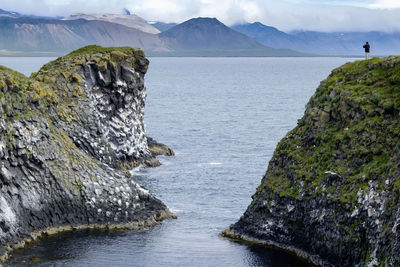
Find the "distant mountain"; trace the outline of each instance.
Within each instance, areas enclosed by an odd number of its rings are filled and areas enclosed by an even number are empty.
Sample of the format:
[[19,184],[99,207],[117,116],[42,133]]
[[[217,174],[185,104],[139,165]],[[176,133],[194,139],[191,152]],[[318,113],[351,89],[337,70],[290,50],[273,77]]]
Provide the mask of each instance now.
[[264,45],[280,49],[285,48],[310,53],[325,55],[363,55],[362,45],[367,41],[371,44],[372,54],[379,55],[400,54],[400,33],[366,32],[335,32],[331,33],[308,31],[296,31],[288,33],[282,32],[275,28],[257,22],[249,24],[234,25],[232,28],[250,37]]
[[363,55],[364,51],[362,46],[367,40],[371,45],[371,53],[374,55],[381,55],[400,54],[400,32],[391,33],[377,32],[378,31],[368,32],[336,32],[330,33],[307,31],[298,31],[290,33],[301,41],[297,46],[298,50],[317,53],[329,55]]
[[124,46],[139,47],[147,51],[169,51],[157,35],[147,33],[118,24],[102,21],[74,20],[40,19],[0,17],[0,49],[21,51],[66,52],[90,44],[95,44],[105,46]]
[[40,16],[29,14],[22,14],[17,12],[11,11],[5,11],[7,10],[0,9],[0,17],[5,17],[18,18],[22,17],[31,18],[44,18],[49,19],[49,18],[54,19],[58,19],[61,17],[54,17],[44,16]]
[[4,16],[9,17],[21,17],[22,15],[17,12],[2,10],[4,9],[0,9],[0,17]]
[[127,15],[131,15],[131,13],[127,8],[123,8],[123,14]]
[[156,28],[161,32],[167,31],[168,30],[177,25],[177,23],[171,23],[157,22],[153,22],[151,23],[150,21],[150,24]]
[[302,54],[297,52],[288,50],[279,50],[264,46],[251,38],[228,27],[215,18],[194,18],[177,25],[170,29],[159,34],[160,38],[165,42],[170,49],[175,51],[182,55],[199,55],[210,56],[218,54],[225,56],[239,56],[243,55],[252,56],[280,56],[284,55],[299,56]]
[[232,26],[231,28],[246,35],[263,44],[271,47],[278,48],[292,48],[296,47],[296,43],[300,40],[296,37],[281,31],[273,27],[267,26],[259,22],[255,22],[250,24],[250,23]]
[[287,49],[275,49],[263,45],[249,37],[230,28],[214,18],[200,18],[192,19],[177,25],[157,23],[161,27],[173,27],[156,35],[160,31],[136,15],[127,15],[127,10],[125,15],[103,14],[74,14],[64,19],[29,17],[13,12],[0,10],[0,55],[59,55],[83,46],[94,44],[104,46],[126,46],[142,48],[148,56],[306,56],[306,54]]
[[94,20],[105,21],[119,24],[145,32],[155,34],[161,33],[158,29],[149,24],[146,20],[134,14],[127,14],[128,10],[124,9],[126,14],[91,14],[79,13],[73,14],[67,17],[63,18],[63,20],[79,20],[77,19]]
[[362,45],[367,41],[371,44],[371,55],[379,55],[400,54],[400,32],[388,33],[375,31],[371,32],[331,32],[299,31],[285,32],[258,22],[235,25],[230,28],[214,18],[194,18],[179,24],[158,22],[150,23],[126,9],[123,10],[124,14],[89,14],[81,13],[73,14],[63,19],[21,14],[17,12],[7,11],[0,8],[0,55],[9,55],[24,51],[28,53],[39,52],[55,52],[60,54],[88,44],[95,44],[105,46],[122,46],[141,47],[148,55],[155,56],[306,56],[315,55],[350,56],[363,55]]
[[195,18],[184,22],[158,35],[163,39],[166,40],[170,46],[176,49],[192,50],[205,49],[253,49],[262,48],[263,46],[257,42],[245,35],[233,30],[225,25],[215,18]]

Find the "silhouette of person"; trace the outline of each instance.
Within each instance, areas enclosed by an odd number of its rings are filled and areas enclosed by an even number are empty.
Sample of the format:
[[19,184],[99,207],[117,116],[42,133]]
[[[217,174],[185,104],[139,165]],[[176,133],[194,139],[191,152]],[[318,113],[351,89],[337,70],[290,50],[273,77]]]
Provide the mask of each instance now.
[[365,50],[365,58],[367,61],[370,57],[370,46],[368,42],[366,42],[363,46],[363,47]]

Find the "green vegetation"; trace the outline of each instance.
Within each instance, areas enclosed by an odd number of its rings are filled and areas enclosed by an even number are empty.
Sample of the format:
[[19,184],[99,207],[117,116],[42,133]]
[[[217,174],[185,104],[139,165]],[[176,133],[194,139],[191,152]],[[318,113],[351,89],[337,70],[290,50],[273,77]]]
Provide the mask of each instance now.
[[126,61],[131,67],[136,68],[136,59],[144,59],[146,54],[141,50],[128,47],[103,47],[95,45],[89,45],[76,50],[65,56],[57,58],[57,59],[44,65],[38,72],[32,74],[31,78],[48,83],[54,83],[57,76],[62,75],[67,79],[70,79],[79,83],[79,79],[77,80],[76,74],[83,70],[83,64],[89,60],[95,62],[100,66],[107,68],[112,67],[108,65],[114,62],[122,60]]
[[114,47],[86,46],[46,64],[29,78],[22,74],[0,65],[0,119],[4,119],[7,127],[7,131],[0,132],[1,141],[5,142],[10,151],[16,148],[16,142],[14,124],[22,120],[32,118],[36,120],[46,119],[51,135],[47,142],[41,144],[41,149],[34,147],[24,150],[28,157],[32,157],[32,153],[45,157],[50,153],[58,154],[61,159],[53,159],[46,162],[47,165],[55,175],[61,179],[67,187],[81,191],[83,186],[83,182],[76,177],[76,170],[92,172],[91,179],[96,180],[95,171],[100,167],[98,162],[78,149],[67,133],[59,124],[68,124],[75,120],[80,120],[79,114],[85,114],[85,102],[87,97],[83,81],[84,77],[83,71],[86,61],[94,61],[102,68],[108,69],[114,68],[121,60],[132,67],[136,67],[136,60],[146,60],[144,53],[140,50],[127,47],[113,48]]
[[109,53],[119,51],[119,52],[128,53],[133,53],[131,52],[137,53],[141,52],[144,56],[144,52],[142,50],[129,47],[103,47],[96,45],[89,45],[76,50],[66,55],[65,57],[72,57],[82,55],[90,55],[100,53]]
[[[298,126],[290,132],[286,136],[278,145],[274,156],[271,161],[270,166],[255,197],[265,189],[271,193],[291,197],[296,199],[300,196],[299,189],[317,194],[325,194],[344,204],[349,204],[350,210],[354,209],[357,204],[357,191],[367,189],[369,181],[377,182],[379,191],[392,187],[396,194],[396,202],[400,194],[400,169],[399,165],[400,135],[400,85],[397,81],[400,76],[400,57],[391,57],[384,59],[376,59],[353,62],[336,69],[332,73],[321,85],[311,100],[303,118],[298,122]],[[282,159],[286,161],[283,167],[277,161]],[[333,172],[338,175],[330,175],[329,172]]]
[[[253,203],[249,206],[247,220],[264,222],[266,218],[281,222],[288,230],[304,231],[316,254],[325,249],[340,257],[352,257],[363,264],[376,260],[381,267],[391,260],[398,261],[390,255],[397,241],[396,224],[400,194],[400,57],[389,57],[384,59],[377,58],[349,63],[335,69],[327,79],[323,81],[310,100],[303,117],[295,128],[286,135],[278,144],[262,182],[253,197]],[[346,254],[348,248],[355,249],[354,253]],[[288,206],[293,205],[295,211],[290,212]],[[309,227],[315,227],[315,232],[310,231]]]
[[23,82],[28,80],[28,77],[27,77],[21,73],[18,72],[8,68],[0,65],[0,80],[2,80],[0,83],[0,87],[1,89],[4,85],[4,80],[7,76],[8,77],[12,76],[16,78],[20,81]]

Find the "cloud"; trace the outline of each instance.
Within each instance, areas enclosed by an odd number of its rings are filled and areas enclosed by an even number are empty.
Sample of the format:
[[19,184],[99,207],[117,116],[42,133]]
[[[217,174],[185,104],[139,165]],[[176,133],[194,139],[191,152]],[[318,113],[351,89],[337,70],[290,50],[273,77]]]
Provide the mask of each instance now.
[[255,19],[260,17],[261,11],[258,3],[256,3],[261,1],[247,0],[194,0],[190,1],[186,0],[148,0],[144,1],[136,1],[128,6],[136,13],[150,20],[161,20],[167,22],[181,22],[188,19],[201,16],[206,17],[216,17],[228,24],[232,24],[241,21],[246,21]]
[[369,4],[368,7],[373,8],[385,9],[389,9],[400,8],[400,1],[396,0],[376,0],[375,3]]
[[299,29],[321,31],[368,31],[372,30],[389,31],[400,31],[398,20],[400,16],[400,1],[396,0],[267,0],[56,0],[1,0],[0,8],[27,14],[54,16],[66,16],[72,13],[82,12],[89,13],[122,13],[122,9],[126,8],[144,18],[152,21],[181,22],[194,17],[215,17],[229,25],[237,23],[259,21],[265,24],[287,31]]
[[252,21],[261,18],[262,14],[262,9],[256,1],[240,0],[226,0],[218,1],[205,0],[208,2],[206,5],[202,5],[201,9],[199,13],[200,16],[209,16],[210,13],[212,17],[216,17],[228,24],[233,24],[239,22]]
[[260,20],[265,24],[275,26],[283,30],[289,31],[298,29],[320,31],[341,31],[345,32],[354,31],[383,31],[387,32],[400,31],[400,25],[397,20],[400,16],[400,9],[374,9],[366,7],[350,6],[339,5],[331,3],[327,7],[327,4],[316,3],[318,1],[313,1],[314,3],[306,3],[302,5],[295,5],[285,6],[281,5],[282,9],[277,8],[274,11],[264,15]]
[[16,11],[25,14],[30,14],[46,16],[66,16],[72,13],[83,12],[92,13],[96,12],[103,13],[121,13],[123,8],[133,1],[125,0],[55,0],[17,0],[19,1],[11,0],[1,0],[0,7],[2,9],[12,11]]

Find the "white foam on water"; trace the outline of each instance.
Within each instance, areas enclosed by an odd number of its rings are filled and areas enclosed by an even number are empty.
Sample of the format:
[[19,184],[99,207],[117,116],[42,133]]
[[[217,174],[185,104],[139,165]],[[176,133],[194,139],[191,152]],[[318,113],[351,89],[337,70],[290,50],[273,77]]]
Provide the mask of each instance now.
[[207,164],[217,166],[219,165],[222,165],[224,163],[218,162],[211,162]]

